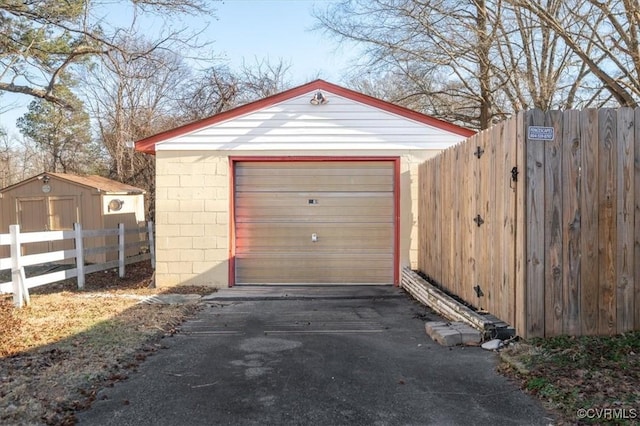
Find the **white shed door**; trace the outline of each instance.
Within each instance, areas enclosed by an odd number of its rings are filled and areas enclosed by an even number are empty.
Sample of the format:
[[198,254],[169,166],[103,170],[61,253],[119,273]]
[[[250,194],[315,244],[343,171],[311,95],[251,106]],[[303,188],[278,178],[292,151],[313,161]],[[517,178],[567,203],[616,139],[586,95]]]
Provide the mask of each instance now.
[[392,284],[394,279],[395,185],[394,161],[356,161],[305,162],[238,162],[235,168],[235,279],[237,284]]

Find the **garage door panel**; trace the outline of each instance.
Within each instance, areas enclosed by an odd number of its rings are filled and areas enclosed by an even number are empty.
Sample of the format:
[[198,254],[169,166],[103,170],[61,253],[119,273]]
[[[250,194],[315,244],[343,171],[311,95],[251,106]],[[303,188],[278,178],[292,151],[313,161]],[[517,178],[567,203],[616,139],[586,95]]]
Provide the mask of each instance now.
[[358,176],[348,175],[325,175],[311,174],[307,171],[307,175],[301,176],[241,176],[236,178],[236,182],[239,188],[248,187],[247,191],[255,191],[257,187],[269,188],[278,191],[285,191],[290,187],[297,189],[302,188],[311,188],[305,190],[315,190],[315,188],[323,188],[322,191],[327,186],[340,186],[341,188],[348,189],[355,185],[372,186],[378,186],[389,189],[389,176],[371,175]]
[[[292,181],[280,185],[279,192],[305,192],[309,191],[328,192],[335,192],[339,191],[352,192],[391,192],[394,188],[390,185],[372,183],[371,184],[363,183],[351,183],[345,190],[345,182],[324,183],[316,181],[305,184],[300,182]],[[274,192],[274,185],[259,185],[248,184],[242,185],[238,184],[236,187],[239,191],[248,192]]]
[[266,243],[262,241],[247,239],[238,239],[237,247],[245,254],[260,253],[267,251],[278,253],[283,253],[291,251],[315,253],[352,251],[372,253],[388,252],[393,243],[393,238],[372,238],[367,240],[366,247],[364,249],[362,241],[351,241],[343,239],[337,240],[332,240],[320,234],[318,242],[305,241],[309,238],[304,238],[305,242],[298,239],[279,239]]
[[355,207],[365,209],[381,207],[393,208],[394,202],[392,193],[362,192],[351,193],[337,192],[316,192],[282,193],[261,192],[257,193],[238,193],[235,200],[236,212],[239,215],[240,209],[247,208],[251,209],[261,207],[297,207],[302,206],[311,208],[322,207]]
[[317,283],[331,283],[340,284],[345,282],[352,283],[382,283],[389,284],[393,282],[393,273],[388,267],[380,266],[379,262],[377,267],[369,267],[353,268],[353,265],[349,265],[342,268],[333,268],[329,269],[317,266],[297,267],[290,265],[284,265],[274,272],[272,267],[266,267],[262,268],[253,266],[249,268],[240,267],[238,273],[242,275],[245,283],[250,284],[295,283],[295,284],[304,283],[310,284]]
[[310,240],[312,234],[315,233],[320,237],[320,242],[327,240],[332,241],[337,239],[358,240],[360,243],[369,239],[377,239],[382,238],[392,240],[394,235],[394,229],[390,224],[384,223],[351,223],[347,225],[338,226],[330,223],[318,223],[306,224],[288,223],[280,225],[276,227],[269,223],[244,223],[236,225],[236,232],[237,244],[243,240],[252,239],[255,244],[265,243],[270,244],[282,239],[290,240],[295,239],[302,241]]
[[389,175],[393,174],[394,167],[392,162],[350,161],[319,161],[297,162],[250,162],[242,163],[241,168],[236,171],[236,176],[253,175],[300,175],[309,174],[310,169],[316,174],[348,174],[355,175],[388,173]]
[[[310,227],[306,228],[291,228],[279,233],[277,229],[258,235],[242,231],[236,238],[236,251],[242,253],[259,253],[272,251],[279,252],[288,250],[320,252],[341,251],[345,249],[367,252],[376,251],[389,252],[394,242],[393,229],[375,229],[371,231],[364,229],[352,229],[346,226],[342,229],[322,230],[317,227]],[[317,236],[317,241],[312,240],[313,233]]]
[[[392,283],[394,276],[395,205],[394,161],[373,161],[369,162],[333,162],[237,163],[235,170],[235,270],[237,283]],[[317,234],[317,241],[312,241],[312,234]]]
[[309,211],[309,207],[292,207],[263,207],[258,209],[242,208],[238,209],[237,214],[237,220],[239,223],[248,222],[260,222],[264,221],[275,222],[301,221],[306,222],[335,222],[336,217],[340,221],[343,219],[349,222],[377,222],[390,221],[389,219],[393,214],[393,207],[380,207],[373,209],[368,209],[361,207],[321,207],[317,206],[313,207],[313,211]]
[[290,272],[289,275],[279,275],[265,281],[265,276],[262,272],[255,276],[245,278],[242,284],[292,284],[296,285],[305,284],[320,284],[327,285],[332,284],[334,285],[347,284],[351,285],[356,284],[393,284],[393,275],[381,270],[379,274],[372,270],[369,274],[359,273],[353,274],[353,276],[345,276],[345,271],[339,270],[325,270],[323,271],[305,271],[297,274]]
[[247,265],[253,262],[257,262],[267,266],[276,262],[280,265],[307,265],[312,264],[318,267],[322,261],[327,260],[335,263],[335,267],[341,267],[352,266],[354,262],[362,264],[369,262],[374,266],[379,263],[392,260],[393,256],[387,252],[383,252],[372,250],[345,251],[344,253],[336,252],[312,253],[299,253],[293,250],[278,253],[268,252],[237,255],[236,260],[244,260]]

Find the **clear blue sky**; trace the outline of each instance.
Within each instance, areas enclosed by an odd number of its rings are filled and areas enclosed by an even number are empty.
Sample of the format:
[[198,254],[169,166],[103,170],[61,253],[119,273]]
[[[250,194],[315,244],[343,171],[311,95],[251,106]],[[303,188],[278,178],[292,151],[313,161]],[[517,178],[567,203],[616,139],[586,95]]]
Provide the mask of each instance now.
[[[338,84],[344,84],[343,77],[349,62],[355,55],[348,49],[338,47],[335,41],[325,36],[319,31],[310,31],[315,22],[311,15],[312,8],[325,8],[336,0],[226,0],[212,2],[215,11],[215,18],[198,19],[190,18],[184,22],[190,24],[194,29],[203,28],[208,21],[207,30],[200,36],[201,40],[213,42],[210,47],[218,57],[224,58],[232,69],[237,69],[245,61],[248,65],[267,58],[273,63],[277,63],[281,58],[283,62],[290,64],[289,75],[292,84],[297,85],[319,78]],[[25,95],[4,94],[1,99],[0,111],[11,105],[12,109],[0,115],[0,124],[11,133],[17,133],[14,121],[25,112],[25,107],[33,99]]]
[[323,35],[321,31],[310,31],[315,22],[311,15],[312,8],[325,8],[336,1],[322,0],[228,0],[216,4],[218,20],[211,23],[208,33],[215,42],[213,46],[215,50],[226,54],[233,62],[240,63],[242,58],[249,62],[262,58],[268,57],[275,62],[281,58],[286,62],[291,64],[291,74],[294,84],[303,83],[317,77],[336,83],[340,83],[349,58],[349,50],[341,48],[336,51],[336,42]]

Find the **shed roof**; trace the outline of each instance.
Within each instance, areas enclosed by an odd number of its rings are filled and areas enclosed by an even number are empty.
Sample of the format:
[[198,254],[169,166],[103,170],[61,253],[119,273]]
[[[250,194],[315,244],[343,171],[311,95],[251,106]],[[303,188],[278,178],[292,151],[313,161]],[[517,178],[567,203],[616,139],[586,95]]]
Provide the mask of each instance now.
[[474,135],[475,131],[423,114],[401,106],[366,95],[319,79],[311,82],[245,105],[163,132],[135,142],[136,150],[153,154],[156,150],[156,144],[197,132],[201,130],[269,107],[292,99],[310,92],[322,90],[379,110],[399,116],[446,132],[464,137]]
[[81,176],[71,174],[48,172],[44,172],[7,187],[0,189],[0,193],[8,191],[37,179],[42,179],[45,175],[70,182],[87,187],[99,190],[106,193],[119,194],[144,194],[145,190],[97,175]]

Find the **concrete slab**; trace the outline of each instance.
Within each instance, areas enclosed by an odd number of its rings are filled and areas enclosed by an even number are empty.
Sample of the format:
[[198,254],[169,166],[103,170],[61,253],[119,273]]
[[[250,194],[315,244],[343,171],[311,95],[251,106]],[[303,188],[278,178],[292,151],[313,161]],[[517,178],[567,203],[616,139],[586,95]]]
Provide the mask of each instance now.
[[179,333],[162,341],[166,347],[148,359],[126,380],[99,392],[90,410],[76,414],[80,425],[154,426],[193,425],[470,425],[544,425],[552,423],[552,418],[535,399],[519,390],[515,384],[496,373],[497,354],[477,347],[442,347],[425,336],[425,321],[443,320],[430,310],[408,297],[335,298],[321,297],[301,299],[286,299],[249,301],[216,299],[205,302],[194,318],[183,325]]
[[407,297],[405,292],[400,288],[389,285],[329,285],[325,286],[309,285],[238,285],[233,287],[221,289],[210,295],[203,297],[202,301],[231,300],[245,301],[258,300],[272,300],[287,299],[291,300],[306,299],[363,299],[372,298]]

